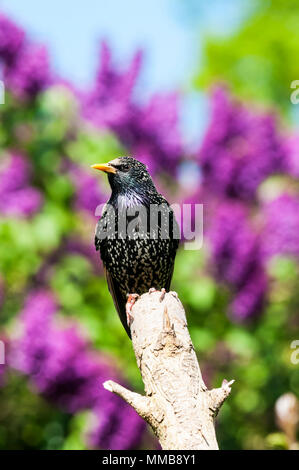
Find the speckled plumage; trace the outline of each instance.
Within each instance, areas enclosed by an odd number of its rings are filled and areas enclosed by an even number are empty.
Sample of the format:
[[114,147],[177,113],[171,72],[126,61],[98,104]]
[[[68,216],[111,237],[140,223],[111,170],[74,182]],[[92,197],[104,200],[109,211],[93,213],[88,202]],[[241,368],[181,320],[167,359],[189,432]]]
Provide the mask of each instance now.
[[[172,210],[163,196],[157,192],[153,182],[144,165],[131,157],[121,157],[109,163],[112,167],[116,169],[116,173],[107,173],[112,191],[111,196],[96,227],[95,242],[96,248],[100,253],[105,269],[109,289],[121,320],[129,336],[130,332],[126,319],[126,308],[127,294],[134,293],[141,295],[153,287],[159,290],[164,288],[169,291],[173,271],[176,252],[179,242],[178,238],[179,230]],[[119,221],[123,214],[129,209],[131,215],[127,217],[125,224],[126,232],[122,233]],[[150,211],[155,209],[159,205],[162,214],[150,224]],[[139,209],[147,215],[146,223]],[[166,235],[163,229],[167,228],[168,223],[170,228]]]

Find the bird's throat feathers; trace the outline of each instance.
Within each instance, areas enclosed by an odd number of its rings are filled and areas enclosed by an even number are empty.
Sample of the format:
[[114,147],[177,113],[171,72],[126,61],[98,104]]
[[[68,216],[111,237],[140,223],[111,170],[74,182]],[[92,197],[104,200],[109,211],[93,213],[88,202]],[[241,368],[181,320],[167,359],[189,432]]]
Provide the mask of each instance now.
[[136,183],[135,181],[131,180],[124,181],[123,178],[122,184],[118,184],[118,181],[115,181],[116,177],[110,182],[112,193],[109,202],[114,207],[119,209],[124,208],[129,208],[140,205],[149,206],[151,202],[151,198],[153,194],[157,194],[157,191],[151,179],[149,178],[145,181]]
[[140,205],[146,206],[150,204],[150,202],[146,196],[144,195],[138,194],[138,192],[132,191],[128,191],[124,194],[119,194],[119,193],[114,195],[113,192],[109,202],[116,208],[119,210],[129,209],[138,206],[142,206]]

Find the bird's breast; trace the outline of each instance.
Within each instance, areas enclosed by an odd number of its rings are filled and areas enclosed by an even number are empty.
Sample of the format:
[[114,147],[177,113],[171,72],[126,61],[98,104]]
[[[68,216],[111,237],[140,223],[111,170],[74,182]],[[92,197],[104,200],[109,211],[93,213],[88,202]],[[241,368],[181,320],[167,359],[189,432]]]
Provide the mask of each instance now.
[[[162,286],[166,281],[172,261],[170,254],[170,248],[169,241],[165,240],[135,239],[137,240],[115,240],[107,240],[107,245],[105,251],[105,264],[109,270],[110,274],[122,285],[127,292],[144,292],[153,286],[153,282]],[[159,287],[157,284],[153,287]]]

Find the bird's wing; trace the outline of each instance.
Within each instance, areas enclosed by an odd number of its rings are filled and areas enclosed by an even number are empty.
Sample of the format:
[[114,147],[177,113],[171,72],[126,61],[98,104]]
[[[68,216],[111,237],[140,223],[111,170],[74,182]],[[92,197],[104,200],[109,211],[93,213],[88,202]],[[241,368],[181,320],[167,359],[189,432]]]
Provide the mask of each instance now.
[[126,298],[120,290],[117,282],[112,276],[108,270],[105,265],[105,254],[107,251],[107,237],[101,237],[101,234],[107,230],[107,216],[106,205],[101,218],[98,222],[96,227],[95,236],[95,242],[96,250],[100,251],[101,258],[103,262],[104,271],[107,282],[108,288],[113,300],[116,309],[120,319],[129,337],[131,337],[130,329],[127,324],[126,313]]
[[126,298],[120,290],[117,282],[111,275],[104,265],[104,270],[108,286],[109,291],[111,295],[116,309],[120,319],[130,339],[131,339],[131,334],[130,329],[127,323],[126,310]]
[[[166,208],[166,214],[164,211],[164,217],[167,216],[169,223],[168,227],[169,229],[169,239],[170,237],[169,244],[169,268],[167,280],[164,286],[167,292],[169,291],[172,279],[174,268],[175,259],[176,253],[180,243],[179,238],[180,232],[178,224],[176,220],[174,212],[167,201],[162,195],[158,194],[157,198],[159,204],[165,204]],[[162,222],[160,218],[158,221],[158,229],[159,237],[162,237]]]

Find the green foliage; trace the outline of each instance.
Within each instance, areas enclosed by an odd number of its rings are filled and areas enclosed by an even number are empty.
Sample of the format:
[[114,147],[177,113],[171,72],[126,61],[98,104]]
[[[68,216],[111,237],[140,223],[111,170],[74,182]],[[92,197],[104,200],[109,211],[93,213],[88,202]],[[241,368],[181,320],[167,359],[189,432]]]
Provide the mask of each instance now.
[[299,6],[296,0],[284,2],[280,0],[263,1],[253,3],[255,7],[251,16],[243,23],[238,31],[227,37],[217,36],[207,36],[205,40],[203,62],[195,79],[195,85],[199,87],[206,87],[217,81],[224,81],[228,83],[234,93],[240,94],[243,98],[255,100],[260,103],[274,104],[286,112],[290,111],[290,95],[293,90],[290,87],[292,81],[298,79],[298,70],[297,63],[299,36]]
[[12,450],[31,449],[60,449],[69,431],[69,425],[70,417],[53,407],[39,395],[35,393],[34,389],[30,389],[24,378],[17,376],[14,374],[10,374],[6,379],[6,386],[1,389],[0,426],[0,448]]

